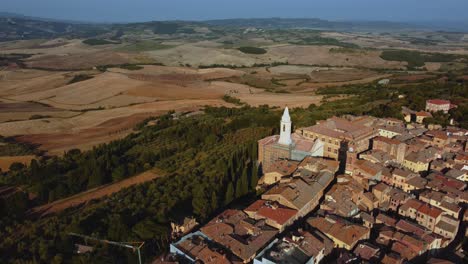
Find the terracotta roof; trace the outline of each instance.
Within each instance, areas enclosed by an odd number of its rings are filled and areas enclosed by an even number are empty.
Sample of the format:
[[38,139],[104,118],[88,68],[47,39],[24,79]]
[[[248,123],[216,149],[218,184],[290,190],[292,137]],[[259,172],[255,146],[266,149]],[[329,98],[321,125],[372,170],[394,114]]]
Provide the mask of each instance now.
[[250,212],[256,212],[258,215],[268,219],[270,219],[281,225],[285,224],[289,220],[297,214],[297,210],[286,208],[280,205],[276,205],[272,202],[264,200],[258,200],[252,204],[247,208],[243,211]]
[[271,241],[278,232],[278,230],[265,224],[264,220],[257,221],[248,217],[243,211],[231,209],[228,209],[213,219],[200,229],[202,233],[211,239],[222,245],[244,261],[249,260],[262,248],[270,241]]
[[417,210],[424,205],[424,203],[416,199],[410,199],[404,203],[400,208],[401,210],[406,211],[411,208]]
[[309,127],[304,128],[304,130],[328,136],[339,139],[343,138],[344,139],[352,140],[368,134],[374,130],[373,128],[367,127],[363,125],[359,125],[356,123],[351,122],[343,118],[333,117],[323,121],[319,121],[316,125]]
[[427,184],[427,180],[419,176],[418,176],[410,178],[407,182],[407,184],[415,187],[419,189],[423,189],[426,185]]
[[365,160],[358,160],[355,163],[355,167],[356,165],[357,169],[365,173],[369,174],[373,176],[381,172],[383,167],[381,165],[373,163],[369,161]]
[[382,213],[381,213],[377,216],[376,220],[383,223],[388,226],[395,226],[397,220],[394,218]]
[[[281,183],[276,185],[262,195],[262,199],[271,200],[272,196],[276,196],[278,195],[282,197],[297,208],[294,209],[301,209],[311,201],[321,190],[321,185],[319,190],[312,186],[308,185],[305,181],[300,178],[296,178],[286,183]],[[284,206],[289,206],[288,204]]]
[[443,212],[441,209],[434,207],[433,207],[428,204],[424,203],[422,206],[417,209],[419,213],[427,215],[433,217],[431,218],[436,218],[440,216]]
[[399,230],[401,230],[408,233],[413,233],[418,236],[421,237],[426,234],[426,232],[424,228],[415,223],[402,219],[397,222],[396,227]]
[[276,172],[280,173],[280,174],[285,176],[290,175],[296,170],[299,163],[298,161],[284,160],[278,160],[270,165],[269,167],[265,169],[265,173]]
[[373,139],[375,141],[379,141],[389,144],[397,145],[401,143],[402,142],[396,139],[391,139],[386,137],[380,136],[378,136]]
[[432,117],[432,114],[428,112],[422,111],[418,111],[417,113],[416,111],[416,116],[427,117]]
[[328,217],[312,217],[307,219],[307,223],[313,227],[317,228],[320,231],[341,241],[349,246],[353,245],[358,241],[364,239],[369,233],[369,229],[366,227],[360,225],[348,223],[343,219],[339,218],[335,219],[332,219]]
[[201,236],[193,236],[177,244],[177,247],[181,250],[185,252],[189,255],[194,259],[197,259],[203,261],[203,263],[211,263],[215,264],[217,263],[224,264],[228,264],[233,263],[227,259],[224,255],[211,248],[208,244],[209,241]]
[[412,174],[412,172],[406,170],[402,170],[402,169],[397,168],[392,171],[393,176],[394,175],[399,176],[405,178],[406,178]]
[[451,102],[447,100],[437,99],[429,99],[431,100],[427,100],[426,103],[434,104],[439,105],[451,104]]
[[369,243],[365,242],[361,243],[359,243],[356,247],[353,253],[362,259],[368,261],[373,258],[378,258],[377,254],[379,253],[380,249],[377,247]]
[[388,190],[392,188],[388,185],[382,182],[381,182],[379,183],[378,184],[373,186],[372,189],[373,190],[374,190],[378,191],[383,192],[386,190]]

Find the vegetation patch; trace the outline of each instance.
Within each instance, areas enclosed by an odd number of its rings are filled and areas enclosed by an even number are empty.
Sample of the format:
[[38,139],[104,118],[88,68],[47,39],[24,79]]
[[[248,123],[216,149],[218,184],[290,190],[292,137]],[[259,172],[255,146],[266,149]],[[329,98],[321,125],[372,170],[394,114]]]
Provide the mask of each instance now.
[[351,43],[342,42],[336,39],[318,36],[309,36],[311,37],[302,38],[302,39],[298,41],[290,42],[291,44],[302,45],[315,45],[322,46],[326,45],[342,47],[355,49],[359,48],[359,46],[355,44]]
[[245,105],[245,103],[244,103],[239,99],[226,94],[221,98],[226,102],[230,103],[240,106]]
[[424,66],[426,62],[451,62],[455,61],[468,62],[468,56],[464,56],[452,54],[432,53],[425,53],[416,51],[400,50],[384,50],[380,56],[383,59],[389,61],[406,61],[408,64],[408,68],[411,69]]
[[[37,148],[34,146],[28,144],[16,142],[13,138],[7,138],[0,136],[0,156],[18,156],[31,155],[38,154]],[[1,185],[1,180],[0,183]]]
[[122,69],[131,70],[140,70],[144,68],[144,67],[134,64],[122,64],[124,65],[120,65],[121,70]]
[[87,39],[83,41],[83,43],[89,45],[93,46],[102,45],[116,44],[120,44],[120,42],[116,42],[103,39]]
[[85,74],[77,74],[79,75],[75,75],[68,83],[69,84],[71,84],[87,80],[94,78],[94,76]]
[[249,46],[246,46],[238,48],[238,50],[244,53],[249,54],[254,54],[259,55],[267,53],[267,50],[266,50],[262,48]]
[[167,45],[163,44],[153,41],[141,41],[121,48],[121,50],[125,51],[134,52],[138,52],[149,51],[158,50],[169,49],[175,47],[175,45]]

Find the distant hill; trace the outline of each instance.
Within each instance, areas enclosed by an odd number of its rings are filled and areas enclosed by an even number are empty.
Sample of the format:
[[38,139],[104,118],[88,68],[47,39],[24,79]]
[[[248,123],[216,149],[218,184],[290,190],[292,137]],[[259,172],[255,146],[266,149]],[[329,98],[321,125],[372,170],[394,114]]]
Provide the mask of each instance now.
[[384,32],[407,31],[417,30],[432,31],[455,31],[468,32],[468,22],[435,22],[437,21],[408,23],[381,21],[334,21],[312,18],[254,18],[250,19],[231,19],[209,20],[203,22],[207,24],[218,26],[241,27],[247,27],[270,28],[270,29],[305,28],[321,30],[347,31]]
[[310,29],[340,31],[381,32],[420,31],[451,31],[468,32],[468,23],[457,23],[453,22],[449,23],[426,22],[418,23],[403,23],[379,21],[333,21],[311,18],[264,18],[242,19],[232,19],[210,20],[198,22],[184,21],[154,21],[138,23],[116,23],[112,24],[79,22],[75,21],[66,21],[44,18],[31,17],[13,13],[4,12],[0,12],[0,41],[7,41],[23,39],[49,39],[59,37],[82,38],[94,38],[99,36],[112,37],[118,38],[123,31],[150,30],[156,34],[193,33],[193,28],[201,25],[209,27],[243,28],[250,27],[273,29],[306,28]]
[[74,22],[68,22],[28,17],[15,14],[5,13],[0,13],[0,41],[6,41],[24,39],[47,39],[59,37],[88,37],[93,36],[107,32],[109,29],[109,25],[99,24],[85,24]]

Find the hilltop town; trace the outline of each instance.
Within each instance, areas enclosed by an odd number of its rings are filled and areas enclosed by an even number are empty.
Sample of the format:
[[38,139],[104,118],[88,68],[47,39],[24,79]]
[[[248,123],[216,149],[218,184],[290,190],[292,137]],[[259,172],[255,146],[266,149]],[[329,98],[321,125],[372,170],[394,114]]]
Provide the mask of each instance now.
[[[153,15],[161,8],[147,8],[151,18],[141,16],[144,2],[157,5],[164,2],[146,0],[136,5],[128,0],[125,12],[139,20],[106,22],[74,21],[0,12],[0,263],[68,264],[83,263],[260,263],[464,263],[468,261],[467,210],[468,146],[468,25],[462,23],[361,21],[368,9],[359,10],[355,15],[359,20],[346,21],[318,18],[283,18],[284,10],[278,10],[280,17],[270,18],[203,20],[161,20]],[[244,17],[247,11],[264,15],[267,8],[232,1],[224,3],[211,13],[217,18],[233,4]],[[182,6],[164,14],[194,13],[197,7],[207,11],[217,7],[176,1],[163,1]],[[44,0],[37,4],[64,17],[71,5],[56,1],[47,8]],[[91,6],[103,5],[101,20],[106,16],[121,19],[110,10],[121,6],[100,0]],[[286,6],[311,14],[293,3],[276,1]],[[76,4],[94,21],[83,0]],[[407,11],[409,3],[396,9]]]
[[402,112],[406,122],[397,119],[347,115],[320,121],[312,126],[293,129],[289,109],[285,109],[280,122],[280,135],[269,136],[258,141],[258,162],[262,175],[258,182],[257,191],[262,194],[246,208],[231,207],[220,212],[217,216],[199,226],[195,219],[186,219],[184,223],[174,224],[173,229],[176,240],[170,245],[170,254],[157,259],[155,263],[197,262],[208,263],[251,263],[260,264],[283,263],[328,263],[332,258],[338,263],[404,263],[408,261],[426,263],[453,263],[447,260],[441,260],[446,249],[458,250],[466,231],[463,221],[468,219],[466,208],[468,197],[466,190],[468,178],[468,130],[455,127],[424,126],[420,113],[427,115],[457,107],[448,101],[435,99],[426,101],[426,111],[418,112],[403,107]]

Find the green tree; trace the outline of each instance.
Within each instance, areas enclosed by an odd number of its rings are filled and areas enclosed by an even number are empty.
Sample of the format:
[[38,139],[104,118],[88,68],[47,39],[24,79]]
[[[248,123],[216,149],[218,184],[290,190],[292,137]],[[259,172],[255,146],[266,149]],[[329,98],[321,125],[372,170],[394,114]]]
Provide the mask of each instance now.
[[232,182],[229,182],[228,185],[226,192],[224,203],[226,205],[230,204],[234,199],[234,188]]
[[251,190],[255,190],[256,187],[258,183],[258,167],[255,163],[252,167],[252,171],[251,175],[250,186]]
[[194,212],[194,214],[198,216],[200,219],[204,220],[208,216],[210,208],[209,209],[210,202],[207,197],[206,193],[205,188],[204,186],[197,186],[194,192],[192,200],[192,205]]
[[211,205],[211,211],[213,212],[217,210],[218,208],[218,199],[216,194],[217,193],[213,191],[211,195],[211,202],[210,207]]

